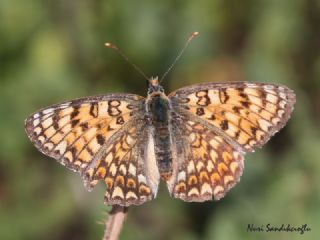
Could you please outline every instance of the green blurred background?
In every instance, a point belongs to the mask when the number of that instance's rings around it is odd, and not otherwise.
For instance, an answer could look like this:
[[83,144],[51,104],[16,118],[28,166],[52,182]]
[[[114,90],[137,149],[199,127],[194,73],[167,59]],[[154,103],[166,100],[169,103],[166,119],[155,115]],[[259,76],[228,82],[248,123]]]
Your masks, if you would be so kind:
[[[120,239],[271,239],[320,239],[320,136],[319,132],[320,104],[320,2],[316,0],[268,0],[220,1],[200,0],[196,1],[104,0],[27,0],[0,0],[0,131],[1,135],[0,154],[0,239],[101,239],[105,227],[97,221],[103,221],[109,208],[103,204],[104,184],[99,184],[91,194],[85,191],[79,175],[67,170],[53,160],[39,153],[27,138],[24,129],[24,119],[31,113],[44,106],[79,97],[114,92],[127,92],[146,95],[145,80],[114,51],[103,47],[106,41],[114,42],[138,65],[150,76],[161,75],[168,67],[192,31],[200,32],[164,83],[167,93],[186,85],[203,82],[239,81],[244,80],[285,84],[296,91],[297,101],[293,115],[287,126],[270,141],[264,148],[246,156],[245,170],[240,183],[220,202],[188,203],[170,198],[165,186],[162,183],[157,199],[138,207],[131,208]],[[302,235],[298,233],[275,233],[247,232],[247,224],[260,226],[268,223],[273,225],[290,224],[296,226],[307,224],[312,230]]]

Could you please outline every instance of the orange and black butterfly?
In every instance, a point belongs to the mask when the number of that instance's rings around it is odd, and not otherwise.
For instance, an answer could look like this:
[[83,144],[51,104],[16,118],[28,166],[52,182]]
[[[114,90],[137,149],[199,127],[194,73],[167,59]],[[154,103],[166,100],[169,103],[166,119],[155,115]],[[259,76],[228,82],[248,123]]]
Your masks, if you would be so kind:
[[41,152],[57,160],[68,168],[81,174],[86,188],[90,190],[102,179],[106,184],[105,203],[125,206],[141,204],[156,197],[160,179],[166,181],[171,196],[186,201],[200,202],[213,199],[217,200],[223,197],[240,179],[244,166],[244,155],[257,147],[261,147],[278,131],[284,126],[290,117],[295,101],[295,94],[288,87],[271,84],[239,82],[229,83],[203,83],[179,89],[167,96],[156,78],[151,78],[149,82],[148,94],[146,98],[131,94],[109,94],[79,99],[55,105],[42,109],[28,117],[25,123],[27,135]]
[[[295,101],[295,94],[288,87],[272,84],[240,82],[226,83],[203,83],[179,89],[167,96],[157,78],[150,78],[148,82],[148,93],[146,98],[132,94],[108,94],[78,99],[41,109],[27,118],[25,123],[26,131],[30,139],[41,152],[57,160],[71,170],[80,172],[86,187],[89,191],[102,179],[106,184],[105,203],[125,206],[138,205],[156,197],[160,180],[166,181],[171,196],[190,202],[200,202],[213,199],[220,200],[240,179],[244,166],[243,162],[245,153],[253,151],[257,147],[261,147],[278,131],[284,126],[290,117]],[[193,38],[199,34],[194,31],[173,63],[175,63]],[[113,44],[106,43],[107,47],[115,49],[127,60],[126,56]],[[137,66],[132,64],[141,74],[147,78]],[[172,65],[161,79],[172,69]]]

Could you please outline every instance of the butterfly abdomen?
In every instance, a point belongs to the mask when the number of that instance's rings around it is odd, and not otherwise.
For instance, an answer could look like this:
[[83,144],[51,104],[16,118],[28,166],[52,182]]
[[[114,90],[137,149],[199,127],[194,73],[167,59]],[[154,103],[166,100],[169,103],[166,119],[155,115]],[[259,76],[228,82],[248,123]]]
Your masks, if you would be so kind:
[[151,119],[153,130],[153,134],[155,142],[155,151],[158,168],[162,179],[166,180],[171,177],[172,171],[172,154],[171,150],[170,145],[169,120],[169,116],[170,106],[168,100],[159,94],[156,94],[149,98],[148,104],[148,108]]

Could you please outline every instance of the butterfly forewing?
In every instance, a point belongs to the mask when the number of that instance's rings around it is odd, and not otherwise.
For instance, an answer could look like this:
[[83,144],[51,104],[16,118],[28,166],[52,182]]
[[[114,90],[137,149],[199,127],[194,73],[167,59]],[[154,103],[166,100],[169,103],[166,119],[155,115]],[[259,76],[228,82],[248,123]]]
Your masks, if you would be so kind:
[[271,84],[253,83],[236,82],[234,83],[205,83],[179,89],[170,95],[174,109],[178,112],[187,111],[191,116],[204,121],[213,126],[216,133],[222,136],[236,148],[239,150],[246,152],[252,151],[256,147],[260,147],[266,143],[272,135],[278,131],[285,125],[291,114],[295,100],[295,96],[293,92],[285,86],[279,86]]
[[[122,181],[114,179],[114,183],[111,185],[108,176],[114,172],[121,172],[122,176],[126,180],[131,179],[136,188],[131,191],[139,190],[142,181],[137,181],[139,175],[141,179],[146,178],[144,169],[139,169],[139,171],[129,171],[128,167],[131,166],[138,169],[138,158],[128,158],[126,154],[133,154],[132,148],[137,145],[131,143],[137,140],[132,136],[137,136],[137,128],[125,131],[127,125],[133,125],[138,119],[132,116],[143,116],[143,114],[139,114],[144,108],[144,98],[139,96],[130,94],[111,94],[106,95],[79,99],[51,106],[41,110],[31,115],[26,121],[26,130],[29,137],[40,151],[47,155],[56,159],[61,163],[70,169],[81,173],[86,180],[86,185],[89,189],[94,185],[92,181],[88,181],[88,175],[90,180],[105,179],[108,188],[107,193],[112,193],[109,191],[117,191],[109,199],[118,199],[119,203],[126,201],[126,197],[127,190],[122,189],[122,195],[119,189],[123,187]],[[143,199],[147,200],[146,196],[151,194],[150,188],[146,180],[144,184],[145,189],[131,194],[130,202],[144,202],[140,199],[140,195],[144,195]],[[125,163],[124,165],[118,164],[121,160],[125,162],[130,160],[131,164]],[[107,165],[100,164],[103,157]],[[110,160],[111,153],[115,155]],[[118,133],[122,129],[122,134]],[[117,135],[122,139],[116,138]]]

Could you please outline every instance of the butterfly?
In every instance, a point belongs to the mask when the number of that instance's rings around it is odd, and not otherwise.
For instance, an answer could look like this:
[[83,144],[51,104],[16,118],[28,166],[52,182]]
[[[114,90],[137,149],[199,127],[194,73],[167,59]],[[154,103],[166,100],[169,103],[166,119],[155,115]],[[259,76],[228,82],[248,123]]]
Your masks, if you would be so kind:
[[270,138],[284,126],[290,117],[295,103],[295,93],[285,86],[265,83],[234,82],[220,83],[205,83],[184,87],[166,95],[157,78],[151,78],[148,82],[148,93],[146,98],[132,94],[111,94],[82,98],[47,107],[29,116],[25,122],[25,128],[28,136],[40,152],[55,159],[67,168],[80,173],[86,188],[90,190],[101,180],[106,183],[105,204],[126,206],[139,205],[156,197],[160,180],[165,181],[171,196],[189,202],[201,202],[214,199],[219,201],[240,180],[244,167],[244,155],[258,147],[262,147]]

